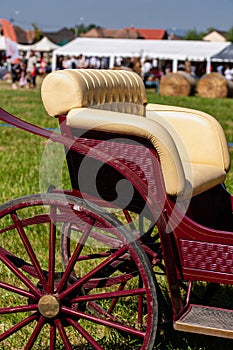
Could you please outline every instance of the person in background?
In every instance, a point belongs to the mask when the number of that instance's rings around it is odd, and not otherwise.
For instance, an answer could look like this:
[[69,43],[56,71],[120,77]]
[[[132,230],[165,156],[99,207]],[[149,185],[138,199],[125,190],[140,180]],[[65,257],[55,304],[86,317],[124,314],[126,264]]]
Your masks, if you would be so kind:
[[160,71],[159,71],[158,67],[152,67],[149,72],[146,80],[144,81],[145,87],[150,88],[155,88],[155,92],[158,96],[159,92],[159,86],[161,75]]
[[39,74],[43,77],[45,76],[47,67],[47,63],[44,57],[43,53],[41,53],[41,55],[39,65]]
[[26,87],[27,85],[26,69],[26,63],[23,61],[21,61],[20,64],[20,68],[21,72],[20,73],[20,77],[18,83],[18,85],[22,88]]
[[7,79],[11,79],[12,64],[11,63],[11,56],[8,56],[7,55],[5,64],[6,68],[6,74],[4,78],[4,79],[9,80]]
[[232,81],[233,79],[233,69],[228,63],[225,68],[224,73],[225,78],[229,81]]
[[33,67],[31,71],[29,77],[28,75],[29,83],[29,88],[31,88],[32,89],[36,87],[36,81],[37,71],[36,62],[35,64],[34,62]]
[[62,64],[62,69],[70,69],[71,68],[70,57],[69,56],[65,56],[63,59]]
[[142,63],[141,70],[141,75],[144,82],[146,81],[148,76],[149,76],[151,68],[152,68],[152,65],[151,60],[147,59]]
[[219,74],[223,75],[224,66],[221,64],[217,66],[216,70]]
[[31,50],[30,55],[27,61],[27,74],[29,77],[30,78],[31,73],[33,69],[35,63],[36,65],[37,61],[37,57],[34,51],[32,51]]
[[85,58],[81,53],[78,57],[77,64],[77,68],[86,68],[86,63]]
[[70,68],[72,69],[76,69],[78,64],[77,59],[75,56],[72,56],[70,60]]

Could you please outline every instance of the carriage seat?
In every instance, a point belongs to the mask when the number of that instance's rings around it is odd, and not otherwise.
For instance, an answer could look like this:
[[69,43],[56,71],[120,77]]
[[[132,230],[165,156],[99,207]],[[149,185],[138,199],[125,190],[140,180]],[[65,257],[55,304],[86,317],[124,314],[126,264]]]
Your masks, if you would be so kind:
[[67,124],[73,128],[94,129],[100,131],[110,132],[142,137],[148,139],[158,152],[165,183],[166,192],[170,195],[179,197],[183,199],[189,198],[205,191],[224,181],[230,165],[229,153],[224,133],[220,125],[213,117],[201,112],[182,108],[147,104],[145,88],[142,80],[136,73],[120,70],[100,70],[84,69],[68,70],[51,72],[43,81],[41,92],[44,106],[50,116],[66,115]]
[[226,175],[230,168],[230,158],[229,151],[225,135],[221,126],[217,120],[208,114],[201,111],[187,108],[178,107],[154,104],[148,104],[146,107],[146,117],[164,126],[172,136],[177,145],[187,179],[191,176],[191,181],[193,188],[193,195],[201,193],[208,189],[213,187],[218,184],[224,182]]

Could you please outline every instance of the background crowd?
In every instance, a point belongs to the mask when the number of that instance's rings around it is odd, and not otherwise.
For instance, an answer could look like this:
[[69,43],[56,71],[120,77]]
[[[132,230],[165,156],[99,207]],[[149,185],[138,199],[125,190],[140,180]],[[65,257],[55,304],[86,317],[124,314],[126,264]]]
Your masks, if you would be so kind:
[[[131,70],[139,74],[142,78],[146,87],[151,88],[155,88],[157,94],[159,90],[159,83],[162,76],[172,72],[172,61],[160,60],[147,58],[143,59],[139,57],[119,57],[121,56],[115,58],[114,67],[113,69],[124,69]],[[93,56],[89,57],[84,57],[83,55],[68,57],[70,56],[61,56],[57,57],[57,69],[89,68],[100,69],[104,69],[109,68],[109,57],[97,57]],[[179,62],[177,69],[179,71],[183,71],[190,75],[192,78],[197,79],[201,78],[206,72],[206,62],[191,62],[187,60],[183,62]],[[233,81],[233,66],[229,64],[220,65],[213,62],[211,69],[212,72],[217,72],[223,75],[227,79]]]
[[51,71],[51,58],[48,54],[40,53],[36,53],[32,50],[28,55],[24,55],[19,57],[12,62],[11,57],[1,57],[0,70],[0,78],[12,82],[12,89],[22,88],[26,87],[32,89],[36,87],[37,83],[37,76],[44,76]]
[[[31,51],[29,54],[23,55],[18,58],[11,64],[11,57],[0,57],[0,79],[5,79],[11,81],[13,89],[22,88],[26,87],[32,89],[36,87],[37,83],[37,77],[39,76],[43,78],[47,73],[51,72],[51,54]],[[155,59],[136,57],[119,57],[121,56],[115,58],[114,67],[113,69],[121,69],[132,70],[141,76],[147,88],[154,88],[156,93],[159,94],[159,84],[162,76],[172,72],[172,62],[164,60],[162,61]],[[109,57],[100,57],[92,56],[88,57],[81,54],[77,56],[57,56],[57,70],[68,69],[76,69],[83,68],[87,69],[91,68],[98,69],[109,69]],[[187,60],[183,62],[179,62],[177,69],[185,72],[195,79],[201,78],[206,72],[206,62],[191,62]],[[233,81],[233,65],[227,63],[225,64],[214,64],[211,68],[211,72],[217,72],[222,75],[228,80]]]

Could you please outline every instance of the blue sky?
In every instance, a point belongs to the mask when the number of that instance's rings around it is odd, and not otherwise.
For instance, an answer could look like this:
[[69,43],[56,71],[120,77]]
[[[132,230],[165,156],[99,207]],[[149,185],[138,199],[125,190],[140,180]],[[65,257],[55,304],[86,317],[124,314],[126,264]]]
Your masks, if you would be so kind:
[[86,25],[93,24],[99,25],[105,28],[114,29],[118,29],[132,26],[144,28],[160,28],[177,30],[181,29],[185,30],[194,29],[198,31],[203,31],[211,27],[221,30],[227,30],[233,27],[233,0],[133,0],[83,0],[81,1],[75,0],[11,0],[1,2],[1,17],[9,20],[13,19],[14,23],[26,29],[32,29],[32,23],[36,24],[44,31],[55,31],[64,27],[73,27],[78,24],[82,24]]

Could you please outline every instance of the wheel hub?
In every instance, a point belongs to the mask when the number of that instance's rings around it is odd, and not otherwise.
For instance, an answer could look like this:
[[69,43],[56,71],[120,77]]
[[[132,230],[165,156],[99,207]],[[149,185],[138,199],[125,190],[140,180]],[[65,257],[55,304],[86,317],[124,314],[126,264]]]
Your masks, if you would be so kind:
[[51,295],[45,295],[40,298],[38,305],[39,312],[46,318],[53,318],[57,316],[60,310],[60,307],[59,302],[55,296]]

